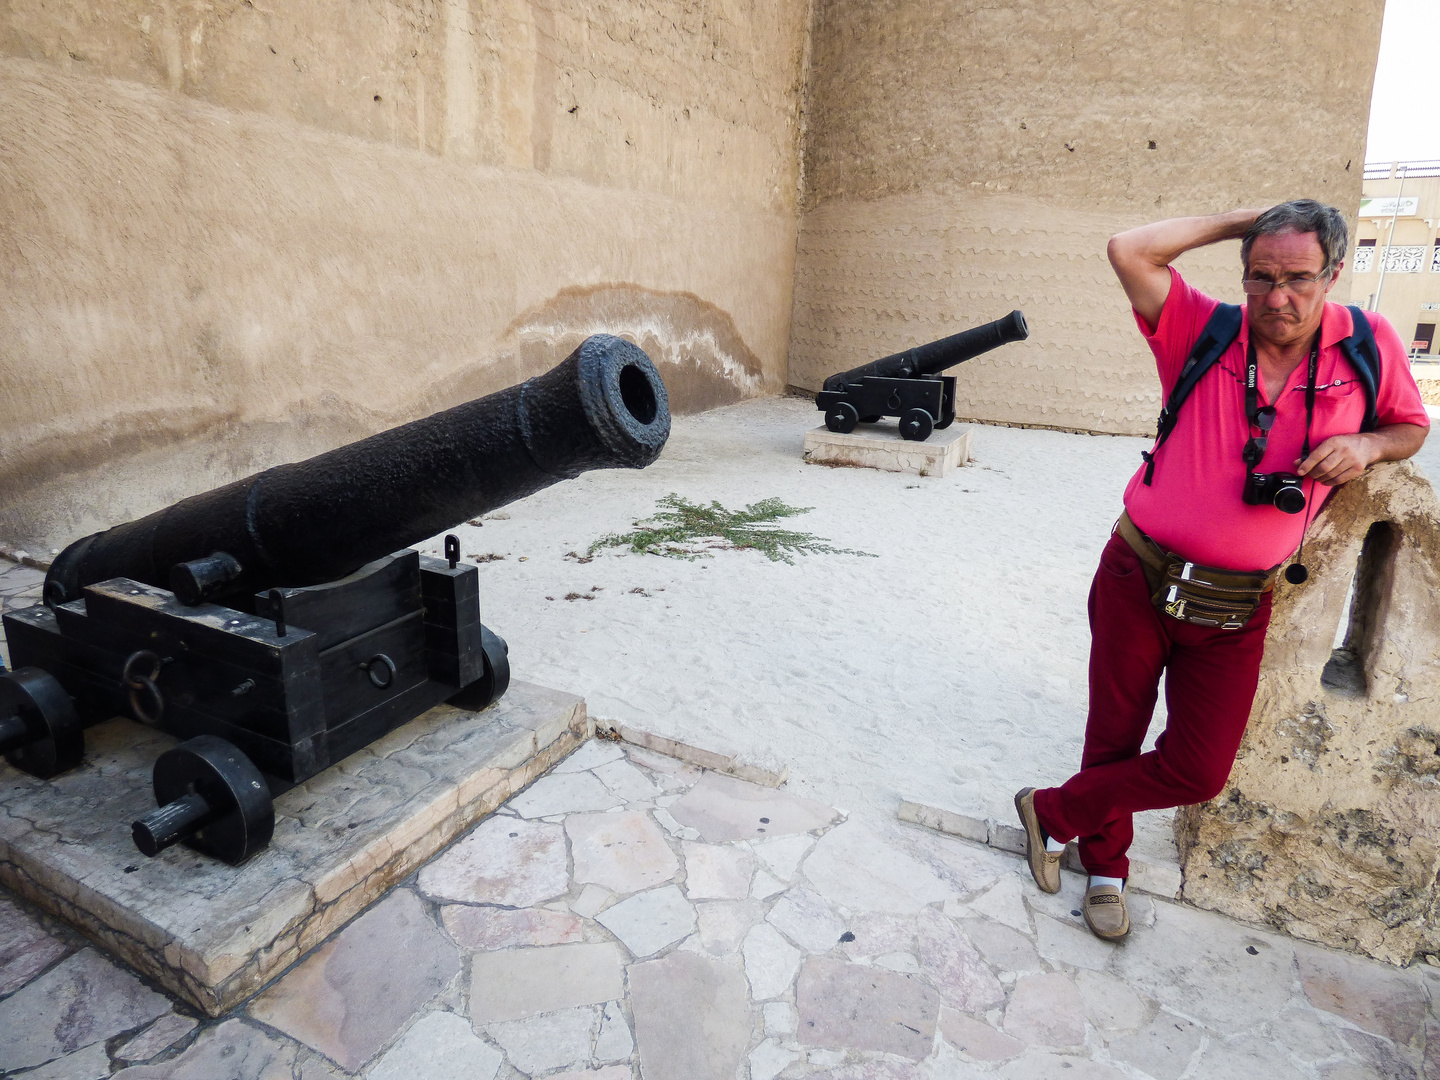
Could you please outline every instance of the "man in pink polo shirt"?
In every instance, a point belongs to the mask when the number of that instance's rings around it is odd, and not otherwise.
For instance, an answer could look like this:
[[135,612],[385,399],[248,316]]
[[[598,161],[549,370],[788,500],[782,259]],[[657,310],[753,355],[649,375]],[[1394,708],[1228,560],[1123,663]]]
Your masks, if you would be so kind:
[[[1109,242],[1108,255],[1152,351],[1167,400],[1218,302],[1189,286],[1171,265],[1184,251],[1240,237],[1245,303],[1238,337],[1194,386],[1171,431],[1127,485],[1123,518],[1103,551],[1090,594],[1090,705],[1080,772],[1058,788],[1024,789],[1016,797],[1032,872],[1042,891],[1058,892],[1064,843],[1078,837],[1080,859],[1090,876],[1083,914],[1094,934],[1113,941],[1130,930],[1124,897],[1134,812],[1201,802],[1218,795],[1230,773],[1256,691],[1276,569],[1294,553],[1308,523],[1335,487],[1359,476],[1374,462],[1409,458],[1423,445],[1429,423],[1400,338],[1383,316],[1366,312],[1380,357],[1374,427],[1362,433],[1369,397],[1339,344],[1354,331],[1350,310],[1327,300],[1347,252],[1347,226],[1337,209],[1302,199],[1268,209],[1162,221],[1116,235]],[[1204,619],[1178,601],[1191,579],[1226,586],[1210,595],[1239,598],[1239,613]],[[1140,753],[1165,672],[1168,722],[1153,751]],[[1249,474],[1298,474],[1278,500]]]

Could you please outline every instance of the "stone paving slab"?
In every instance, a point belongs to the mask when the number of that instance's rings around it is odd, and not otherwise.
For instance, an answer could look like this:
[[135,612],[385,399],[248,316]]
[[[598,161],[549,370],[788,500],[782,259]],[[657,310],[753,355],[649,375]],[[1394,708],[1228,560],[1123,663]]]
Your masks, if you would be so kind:
[[[1089,936],[1080,913],[1083,879],[1066,873],[1059,895],[1040,894],[1017,855],[911,825],[792,802],[793,795],[676,764],[637,747],[588,744],[553,773],[612,783],[634,797],[604,813],[581,809],[540,821],[519,816],[514,798],[367,908],[245,1004],[217,1020],[199,1020],[17,900],[3,922],[32,945],[50,935],[50,965],[0,1000],[0,1061],[14,1063],[16,1080],[341,1080],[348,1076],[379,1080],[1033,1080],[1440,1080],[1440,968],[1398,968],[1330,951],[1139,892],[1129,895],[1134,932],[1120,945]],[[663,815],[688,794],[708,837],[665,827]],[[587,879],[605,857],[618,892]],[[758,824],[794,828],[778,837],[755,833]]]
[[[936,807],[910,800],[902,800],[896,812],[900,820],[1021,855],[1025,849],[1024,832],[1012,821],[998,821]],[[1168,898],[1178,898],[1182,882],[1178,860],[1166,861],[1143,857],[1132,852],[1130,859],[1131,872],[1126,888]],[[1072,841],[1067,847],[1061,863],[1064,868],[1077,874],[1084,874],[1076,846]]]
[[65,942],[47,933],[41,924],[10,899],[0,896],[0,997],[21,987],[72,950]]
[[406,1026],[417,1010],[436,997],[461,971],[460,951],[429,916],[429,912],[413,892],[399,888],[317,949],[284,978],[250,1002],[249,1014],[322,1052],[351,1072],[370,1058]]
[[0,1049],[0,1073],[38,1065],[151,1022],[170,1010],[169,1002],[123,968],[102,957],[95,949],[85,949],[69,958],[0,1003],[0,1029],[8,1033]]
[[216,1015],[249,995],[584,741],[590,724],[581,698],[516,681],[505,697],[480,714],[441,705],[276,799],[276,830],[271,846],[240,867],[230,867],[179,846],[147,860],[132,846],[129,824],[154,806],[150,775],[154,759],[175,739],[120,718],[87,730],[87,759],[81,768],[47,783],[0,764],[0,880],[206,1013]]

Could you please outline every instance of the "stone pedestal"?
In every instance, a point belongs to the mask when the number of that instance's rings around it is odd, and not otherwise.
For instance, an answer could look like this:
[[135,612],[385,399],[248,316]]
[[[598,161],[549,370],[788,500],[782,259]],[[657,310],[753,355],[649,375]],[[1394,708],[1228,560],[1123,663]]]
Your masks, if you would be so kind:
[[[1408,462],[1377,466],[1339,490],[1313,526],[1304,553],[1311,578],[1303,585],[1278,584],[1257,692],[1246,734],[1226,788],[1210,803],[1182,809],[1175,818],[1185,900],[1310,940],[1399,964],[1440,951],[1440,703],[1440,503],[1430,485]],[[1340,648],[1331,650],[1342,624],[1348,626]]]
[[924,476],[944,476],[970,461],[971,426],[955,426],[933,433],[924,443],[902,439],[895,422],[874,425],[861,425],[849,434],[833,433],[822,425],[807,432],[804,441],[804,459],[807,463],[866,467],[889,471],[913,473]]
[[47,783],[0,763],[0,882],[75,926],[103,948],[213,1016],[247,997],[444,846],[578,746],[590,733],[584,701],[571,695],[516,681],[503,699],[479,714],[441,705],[276,799],[276,826],[272,845],[240,867],[231,867],[179,846],[147,860],[130,841],[130,822],[154,806],[150,774],[155,757],[177,740],[124,719],[114,719],[87,731],[85,764]]

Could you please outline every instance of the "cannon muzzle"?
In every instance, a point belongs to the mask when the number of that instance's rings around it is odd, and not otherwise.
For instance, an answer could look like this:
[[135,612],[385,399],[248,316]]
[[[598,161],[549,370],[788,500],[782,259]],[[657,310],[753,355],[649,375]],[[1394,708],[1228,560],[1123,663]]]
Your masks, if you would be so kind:
[[936,341],[885,357],[854,369],[828,377],[823,384],[825,391],[842,390],[846,384],[858,382],[866,376],[893,378],[914,378],[936,374],[1006,343],[1023,340],[1028,337],[1028,327],[1022,311],[1014,310],[1007,316]]
[[[550,372],[496,393],[296,463],[281,465],[72,543],[55,559],[45,582],[45,600],[52,606],[79,597],[84,586],[120,576],[164,588],[171,585],[173,569],[191,592],[188,601],[251,594],[267,588],[311,585],[343,578],[367,563],[426,539],[450,527],[595,468],[642,468],[656,459],[669,435],[670,419],[666,389],[653,363],[639,347],[614,336],[595,334]],[[230,561],[205,562],[217,553],[228,554]]]

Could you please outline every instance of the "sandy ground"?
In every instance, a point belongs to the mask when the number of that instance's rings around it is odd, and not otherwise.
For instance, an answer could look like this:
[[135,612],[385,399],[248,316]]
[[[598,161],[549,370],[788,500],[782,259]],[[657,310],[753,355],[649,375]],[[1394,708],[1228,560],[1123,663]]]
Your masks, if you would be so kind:
[[[1440,437],[1429,438],[1415,459],[1433,483],[1440,482]],[[1427,406],[1427,410],[1432,420],[1433,424],[1440,419],[1440,406]]]
[[[754,401],[678,421],[662,458],[647,470],[594,472],[507,508],[482,526],[460,528],[465,554],[506,556],[480,565],[484,621],[509,641],[515,676],[584,694],[593,713],[705,746],[733,748],[756,760],[789,765],[793,787],[838,806],[892,814],[901,797],[1009,820],[1017,787],[1063,781],[1078,763],[1085,711],[1086,597],[1093,568],[1144,440],[977,426],[972,465],[944,479],[802,464],[802,434],[820,420],[811,401],[784,398]],[[772,496],[814,510],[787,524],[877,556],[808,555],[787,566],[753,552],[725,552],[695,562],[607,551],[585,564],[568,557],[604,534],[627,529],[669,492],[734,508]],[[1168,813],[1139,822],[1137,852],[1173,860]]]
[[[584,694],[593,713],[704,746],[733,748],[754,759],[789,766],[794,788],[834,805],[891,814],[902,797],[1009,821],[1017,788],[1062,782],[1078,765],[1085,716],[1088,633],[1084,606],[1096,559],[1121,508],[1121,493],[1149,440],[976,426],[972,465],[943,479],[802,464],[802,435],[821,420],[810,399],[772,397],[677,420],[663,456],[647,470],[594,472],[509,507],[480,527],[458,529],[467,555],[505,555],[481,566],[482,618],[509,642],[515,676]],[[810,555],[775,564],[756,552],[726,551],[696,562],[604,550],[586,564],[567,557],[606,533],[627,530],[669,492],[734,508],[772,496],[813,510],[786,525],[877,556]],[[1139,815],[1134,852],[1156,861],[1175,859],[1169,811]],[[1431,477],[1440,477],[1440,439],[1419,457]],[[1163,698],[1151,738],[1163,724]]]
[[[1149,440],[976,426],[972,465],[943,479],[802,464],[801,439],[821,418],[808,399],[775,397],[677,420],[663,456],[647,470],[594,472],[508,507],[482,526],[458,529],[466,555],[505,555],[480,567],[484,622],[508,640],[515,676],[583,694],[593,713],[704,746],[733,748],[756,760],[789,766],[794,788],[835,805],[890,814],[902,797],[1009,821],[1018,787],[1062,782],[1078,765],[1086,708],[1086,597],[1096,560],[1121,506],[1121,493]],[[815,509],[786,525],[877,556],[808,555],[787,566],[753,552],[726,551],[696,562],[604,550],[586,564],[567,557],[606,533],[626,530],[669,492],[734,508],[769,497]],[[1137,819],[1136,855],[1172,862],[1171,813],[1153,812]],[[1420,456],[1430,475],[1440,477],[1439,439]],[[1162,702],[1151,737],[1164,723]]]
[[[594,472],[507,508],[480,527],[459,528],[466,556],[503,555],[480,566],[484,621],[508,640],[516,677],[582,693],[593,713],[712,748],[730,747],[757,761],[790,766],[792,787],[836,806],[891,815],[901,797],[1008,821],[1017,787],[1061,782],[1078,763],[1085,712],[1086,595],[1097,555],[1120,508],[1120,495],[1148,440],[976,426],[973,464],[945,479],[802,465],[801,439],[820,417],[805,398],[755,401],[679,420],[662,458],[647,470]],[[626,530],[669,492],[734,508],[771,496],[814,510],[786,524],[876,556],[810,555],[785,566],[754,552],[724,552],[696,562],[607,551],[584,563],[568,557],[605,533]],[[1174,858],[1167,812],[1140,816],[1135,852],[1156,861]],[[1440,438],[1416,458],[1428,475],[1440,479]]]

